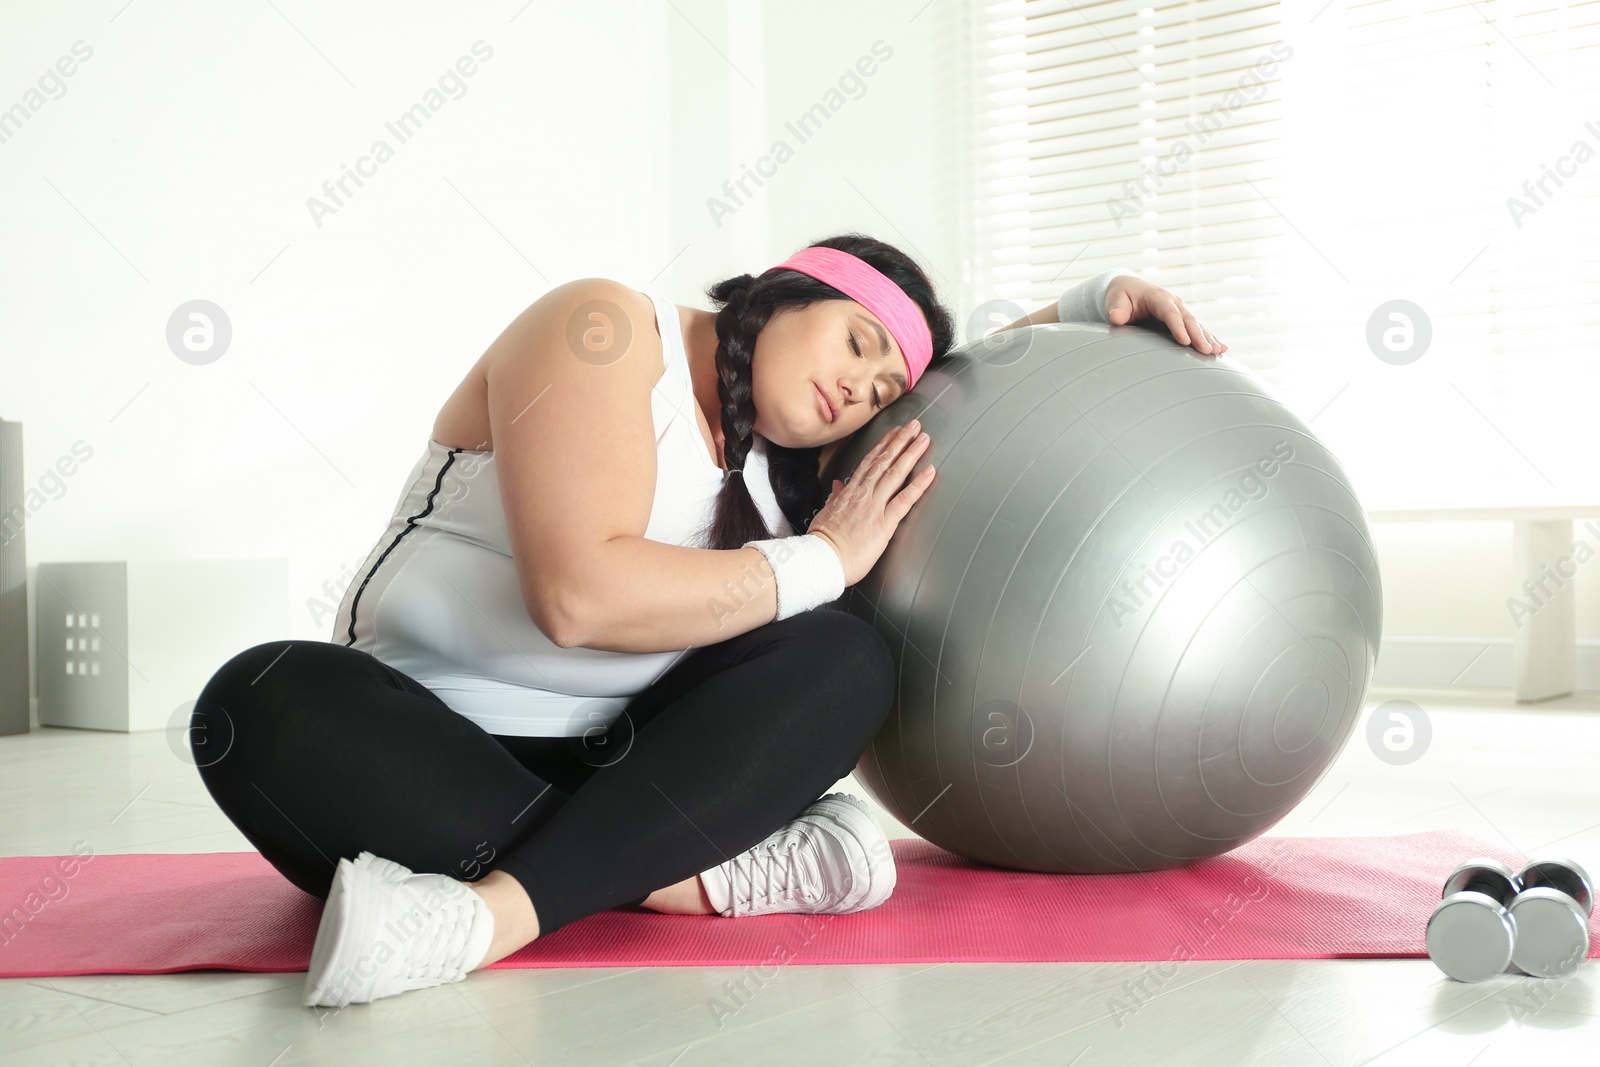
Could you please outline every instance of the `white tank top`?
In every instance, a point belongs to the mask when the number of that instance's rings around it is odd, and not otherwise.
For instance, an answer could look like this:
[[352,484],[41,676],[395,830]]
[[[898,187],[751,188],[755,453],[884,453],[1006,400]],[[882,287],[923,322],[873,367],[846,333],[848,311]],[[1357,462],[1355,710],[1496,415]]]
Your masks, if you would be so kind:
[[[498,483],[494,451],[447,447],[430,438],[396,505],[391,520],[344,595],[334,625],[333,642],[364,650],[427,687],[451,708],[492,734],[528,736],[576,736],[615,720],[630,701],[691,651],[629,653],[556,645],[532,622],[522,599]],[[698,427],[691,377],[676,306],[650,294],[663,344],[664,371],[651,396],[658,473],[645,538],[676,545],[702,547],[724,472],[715,465]],[[745,480],[774,537],[790,536],[793,532],[770,487],[763,438],[756,434],[745,465]]]

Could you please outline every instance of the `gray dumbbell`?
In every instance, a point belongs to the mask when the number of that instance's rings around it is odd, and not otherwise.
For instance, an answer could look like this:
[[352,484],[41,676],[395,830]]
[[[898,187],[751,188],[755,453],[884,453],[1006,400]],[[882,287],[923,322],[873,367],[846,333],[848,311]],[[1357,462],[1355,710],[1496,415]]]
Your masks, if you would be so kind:
[[1490,858],[1475,858],[1455,867],[1445,882],[1441,901],[1428,921],[1425,939],[1429,956],[1447,976],[1463,982],[1480,982],[1504,971],[1512,959],[1518,929],[1509,907],[1522,889],[1518,875],[1506,865]]
[[1530,862],[1517,876],[1522,888],[1508,906],[1516,933],[1512,962],[1525,973],[1542,978],[1571,976],[1587,956],[1589,940],[1589,918],[1593,903],[1593,883],[1582,867],[1572,860],[1552,858]]

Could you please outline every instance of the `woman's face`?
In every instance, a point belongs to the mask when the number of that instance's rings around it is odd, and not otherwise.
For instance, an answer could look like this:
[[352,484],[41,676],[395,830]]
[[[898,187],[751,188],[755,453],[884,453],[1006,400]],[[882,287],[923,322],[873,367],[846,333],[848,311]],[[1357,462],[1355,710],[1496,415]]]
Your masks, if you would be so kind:
[[792,448],[811,448],[846,438],[905,393],[908,386],[906,362],[897,343],[879,319],[857,301],[821,300],[800,308],[786,307],[773,314],[757,337],[752,369],[753,400],[757,415],[754,430],[777,445]]

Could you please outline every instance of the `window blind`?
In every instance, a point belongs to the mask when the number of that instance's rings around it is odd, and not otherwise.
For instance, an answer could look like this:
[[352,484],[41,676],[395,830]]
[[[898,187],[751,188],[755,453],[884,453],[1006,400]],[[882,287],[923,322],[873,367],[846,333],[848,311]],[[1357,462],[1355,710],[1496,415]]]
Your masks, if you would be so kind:
[[[1230,355],[1260,373],[1357,471],[1370,507],[1392,500],[1585,500],[1600,496],[1598,467],[1574,446],[1600,393],[1595,286],[1600,280],[1600,0],[1480,0],[1453,8],[1411,0],[1287,4],[1257,0],[996,0],[967,7],[963,162],[971,181],[960,223],[966,309],[999,297],[1032,308],[1109,265],[1124,265],[1177,294],[1230,346]],[[1367,339],[1375,310],[1395,299],[1418,305],[1432,334],[1425,354],[1403,366],[1376,356]]]

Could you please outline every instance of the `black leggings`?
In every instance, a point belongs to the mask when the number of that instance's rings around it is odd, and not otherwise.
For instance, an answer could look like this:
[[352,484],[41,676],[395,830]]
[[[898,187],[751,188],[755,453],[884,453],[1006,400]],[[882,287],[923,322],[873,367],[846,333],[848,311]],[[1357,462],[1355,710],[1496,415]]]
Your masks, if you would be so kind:
[[849,772],[886,720],[894,694],[894,666],[887,644],[870,624],[842,610],[821,607],[692,651],[628,705],[612,726],[581,738],[495,736],[453,711],[429,689],[362,650],[318,640],[278,640],[252,646],[222,665],[203,688],[191,718],[190,747],[208,792],[246,838],[293,884],[326,899],[338,859],[367,850],[412,869],[475,881],[498,869],[516,877],[533,902],[542,935],[600,910],[641,901],[758,844]]

